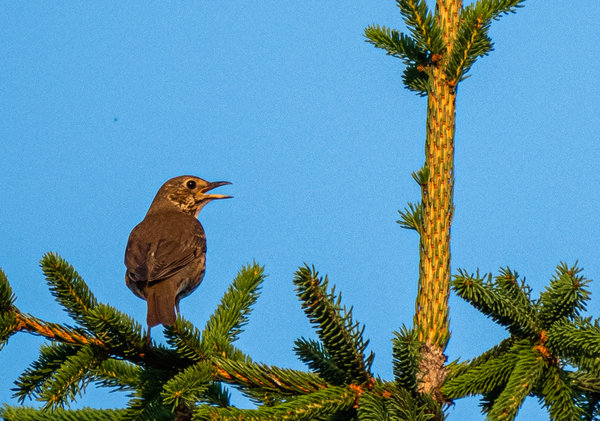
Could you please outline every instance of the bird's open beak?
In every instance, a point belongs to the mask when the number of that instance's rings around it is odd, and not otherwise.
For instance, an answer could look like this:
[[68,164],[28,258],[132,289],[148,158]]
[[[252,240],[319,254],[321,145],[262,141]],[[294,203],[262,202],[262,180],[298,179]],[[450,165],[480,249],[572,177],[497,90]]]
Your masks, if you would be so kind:
[[225,185],[229,185],[232,183],[225,181],[219,181],[215,182],[209,182],[206,187],[201,190],[204,199],[208,199],[212,200],[217,199],[222,199],[231,198],[233,197],[228,195],[212,194],[204,194],[207,192],[215,188]]

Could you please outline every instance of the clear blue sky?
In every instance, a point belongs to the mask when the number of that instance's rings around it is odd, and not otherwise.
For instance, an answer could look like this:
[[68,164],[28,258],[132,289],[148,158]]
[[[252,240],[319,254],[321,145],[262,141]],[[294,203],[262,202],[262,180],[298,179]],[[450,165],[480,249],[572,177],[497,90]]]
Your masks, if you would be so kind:
[[[56,251],[76,267],[98,298],[145,322],[145,304],[124,286],[123,250],[130,231],[143,217],[157,189],[167,179],[184,173],[234,183],[220,190],[236,198],[212,203],[199,215],[208,236],[207,272],[203,285],[180,304],[184,316],[201,327],[240,267],[254,259],[265,267],[269,277],[239,345],[256,360],[285,367],[302,368],[292,352],[294,338],[314,335],[293,292],[292,276],[302,262],[313,264],[343,291],[344,303],[355,307],[355,318],[365,324],[375,356],[374,373],[391,379],[391,332],[412,320],[418,270],[418,237],[396,225],[397,210],[420,197],[410,173],[422,166],[426,101],[403,89],[400,79],[403,64],[364,42],[363,27],[374,23],[404,29],[394,0],[335,2],[262,1],[258,2],[153,2],[133,5],[120,2],[8,2],[0,9],[0,152],[1,156],[0,263],[14,288],[19,309],[50,321],[71,322],[50,295],[37,262],[46,251]],[[459,90],[456,144],[456,210],[452,235],[453,269],[495,271],[505,264],[520,272],[539,294],[561,260],[582,265],[586,276],[600,281],[599,228],[600,97],[599,76],[600,2],[593,0],[574,2],[530,0],[516,15],[505,16],[491,27],[497,50],[477,62]],[[500,341],[507,334],[456,297],[451,298],[452,339],[447,351],[451,359],[473,357]],[[12,381],[35,359],[42,339],[18,333],[0,353],[0,402],[11,403]],[[86,394],[77,404],[101,407],[124,406],[125,396],[102,391]],[[450,420],[481,419],[476,399],[458,401],[450,411]],[[541,412],[536,400],[528,400],[518,419],[531,419]],[[592,315],[600,316],[600,282],[593,283]]]

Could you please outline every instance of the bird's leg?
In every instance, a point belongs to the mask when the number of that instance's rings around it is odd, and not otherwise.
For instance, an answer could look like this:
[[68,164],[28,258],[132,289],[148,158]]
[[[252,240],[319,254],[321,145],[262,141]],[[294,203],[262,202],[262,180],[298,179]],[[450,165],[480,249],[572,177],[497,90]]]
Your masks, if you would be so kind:
[[180,315],[179,300],[176,300],[175,306],[177,315],[179,316]]

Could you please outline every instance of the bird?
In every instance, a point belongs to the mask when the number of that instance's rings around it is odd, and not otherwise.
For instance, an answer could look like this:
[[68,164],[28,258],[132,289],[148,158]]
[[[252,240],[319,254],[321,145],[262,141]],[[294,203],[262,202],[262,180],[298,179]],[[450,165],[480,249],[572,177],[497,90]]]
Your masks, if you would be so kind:
[[207,193],[215,188],[232,183],[225,181],[210,182],[195,176],[184,175],[167,180],[158,191],[143,220],[133,228],[127,242],[124,259],[126,268],[125,283],[134,294],[147,302],[148,341],[150,341],[150,329],[157,325],[172,326],[176,320],[175,310],[180,315],[179,301],[193,292],[201,283],[205,273],[206,239],[204,230],[197,217],[204,206],[213,200],[231,198],[232,196]]

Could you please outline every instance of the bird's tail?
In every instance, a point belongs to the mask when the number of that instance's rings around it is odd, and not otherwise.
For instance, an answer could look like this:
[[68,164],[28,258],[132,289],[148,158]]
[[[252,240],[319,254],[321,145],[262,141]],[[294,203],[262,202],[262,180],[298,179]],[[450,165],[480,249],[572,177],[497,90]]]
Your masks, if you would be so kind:
[[148,287],[146,292],[147,308],[147,323],[149,327],[152,327],[161,324],[168,326],[172,326],[175,322],[176,318],[174,307],[175,307],[175,296],[176,292],[173,287],[169,282],[162,281]]

